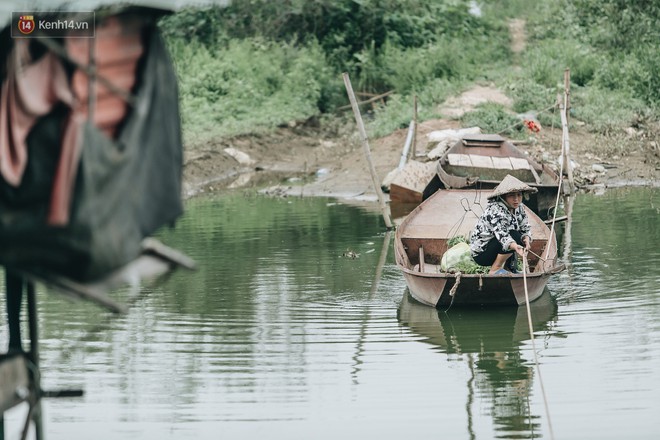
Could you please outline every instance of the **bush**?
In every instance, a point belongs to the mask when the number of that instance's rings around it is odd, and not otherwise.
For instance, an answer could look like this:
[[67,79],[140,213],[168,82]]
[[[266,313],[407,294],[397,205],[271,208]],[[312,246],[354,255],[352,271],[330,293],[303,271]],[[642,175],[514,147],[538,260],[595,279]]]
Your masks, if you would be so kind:
[[380,63],[384,77],[383,82],[390,88],[404,94],[422,90],[434,79],[440,78],[452,81],[463,81],[473,79],[482,73],[482,69],[475,69],[475,65],[488,66],[487,70],[494,69],[503,64],[508,64],[510,57],[508,50],[495,43],[483,44],[480,38],[476,37],[460,40],[445,38],[436,43],[422,48],[413,49],[406,49],[393,45],[386,45],[383,50]]
[[368,124],[368,130],[371,137],[381,137],[389,134],[398,129],[407,128],[413,118],[414,105],[414,97],[417,96],[418,122],[438,117],[437,110],[438,103],[442,102],[461,89],[462,82],[451,82],[445,79],[439,78],[430,81],[424,88],[417,93],[391,95],[386,105],[379,106],[373,111],[373,116]]
[[227,136],[264,131],[293,120],[304,120],[319,114],[320,101],[334,93],[328,85],[337,86],[318,46],[294,47],[288,44],[269,42],[259,39],[232,40],[226,48],[220,48],[214,54],[201,43],[186,43],[178,39],[170,45],[176,64],[179,78],[184,135],[185,140],[200,140],[220,135]]
[[628,127],[645,112],[645,106],[642,101],[632,98],[627,92],[610,90],[594,87],[574,89],[572,96],[572,106],[574,118],[585,122],[591,131],[603,133],[608,133],[619,127]]
[[523,131],[522,121],[517,116],[513,115],[506,109],[502,105],[493,103],[486,103],[480,105],[473,111],[464,114],[461,118],[462,125],[468,127],[477,126],[481,128],[482,132],[487,133],[498,133],[506,136],[515,137],[520,135]]
[[[412,116],[413,95],[418,97],[419,121],[437,117],[436,109],[445,99],[475,80],[496,81],[514,100],[513,110],[518,113],[537,112],[552,107],[562,90],[564,68],[571,68],[574,116],[587,122],[595,131],[606,132],[619,124],[628,124],[639,115],[656,117],[660,101],[660,54],[658,50],[660,7],[619,0],[552,0],[533,4],[523,0],[481,1],[482,17],[469,14],[469,0],[281,0],[252,0],[248,2],[232,2],[228,7],[188,8],[163,19],[160,24],[179,70],[185,136],[187,140],[267,131],[292,120],[304,120],[331,112],[348,103],[340,73],[348,71],[356,91],[379,93],[393,91],[386,104],[364,115],[371,136],[381,136],[408,125]],[[480,125],[483,130],[517,136],[521,130],[517,118],[501,106],[485,105],[462,118],[464,125]],[[520,69],[513,67],[507,23],[512,18],[527,19],[528,47],[519,57]],[[543,112],[536,115],[543,126],[560,125],[558,113]]]

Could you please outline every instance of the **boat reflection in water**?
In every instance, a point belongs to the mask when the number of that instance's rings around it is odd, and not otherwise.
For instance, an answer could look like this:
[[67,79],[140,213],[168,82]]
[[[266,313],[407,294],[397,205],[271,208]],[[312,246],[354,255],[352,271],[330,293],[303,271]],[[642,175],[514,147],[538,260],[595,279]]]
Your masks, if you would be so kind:
[[[406,327],[416,334],[427,338],[423,341],[431,344],[448,355],[448,361],[468,362],[470,377],[467,383],[468,398],[466,407],[469,438],[476,438],[473,425],[472,407],[476,399],[482,401],[476,406],[486,410],[492,417],[497,438],[539,438],[541,431],[541,409],[536,415],[530,413],[530,397],[534,375],[534,365],[531,355],[525,360],[521,352],[521,345],[530,339],[526,306],[479,309],[456,308],[448,312],[429,307],[416,301],[406,290],[399,307],[397,316],[400,324]],[[557,305],[547,289],[538,299],[530,304],[534,333],[552,328],[557,319]]]

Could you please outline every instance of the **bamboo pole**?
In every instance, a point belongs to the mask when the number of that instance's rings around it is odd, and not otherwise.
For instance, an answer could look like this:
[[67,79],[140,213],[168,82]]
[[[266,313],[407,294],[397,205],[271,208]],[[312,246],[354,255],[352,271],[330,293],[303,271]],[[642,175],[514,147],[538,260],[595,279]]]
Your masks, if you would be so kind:
[[574,188],[574,183],[572,166],[570,158],[570,145],[569,140],[568,117],[568,113],[566,107],[566,103],[569,96],[565,95],[563,104],[560,104],[560,113],[562,124],[562,156],[563,170],[567,177],[569,182],[570,192],[573,192]]
[[361,138],[366,159],[368,164],[374,190],[376,193],[387,229],[392,229],[393,225],[390,216],[389,209],[385,202],[384,195],[380,187],[375,168],[371,156],[368,138],[353,89],[351,83],[350,79],[347,73],[343,73],[343,78],[348,95],[354,114]]
[[413,108],[414,112],[413,111],[414,130],[412,143],[411,156],[414,160],[416,156],[417,131],[418,123],[418,102],[417,95],[415,95],[414,98],[414,104]]
[[563,130],[562,138],[565,143],[564,154],[564,169],[566,170],[571,192],[574,191],[575,186],[573,176],[573,169],[570,157],[569,127],[570,107],[570,69],[566,68],[564,74],[564,103],[565,127]]
[[[358,102],[358,105],[363,105],[371,103],[376,101],[381,100],[386,97],[395,92],[393,91],[389,91],[382,94],[377,95],[373,95],[370,99],[363,101]],[[342,106],[336,109],[339,110],[345,110],[352,107],[352,105],[345,105],[347,106]]]
[[414,134],[416,130],[416,125],[414,120],[410,123],[407,135],[402,152],[400,160],[398,167],[399,171],[403,169],[409,157],[410,153],[411,146],[414,145]]
[[572,255],[572,215],[574,199],[573,195],[569,195],[564,197],[563,202],[567,220],[565,224],[563,242],[563,248],[562,259],[567,266],[570,266]]
[[567,114],[567,122],[569,122],[569,118],[568,118],[571,107],[570,104],[570,69],[566,68],[564,72],[564,88],[565,102],[565,106]]

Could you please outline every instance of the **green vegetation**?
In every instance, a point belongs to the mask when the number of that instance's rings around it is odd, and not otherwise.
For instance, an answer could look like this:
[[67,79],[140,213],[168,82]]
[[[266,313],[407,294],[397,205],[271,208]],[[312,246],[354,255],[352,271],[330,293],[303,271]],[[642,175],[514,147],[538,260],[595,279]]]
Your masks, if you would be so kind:
[[[571,68],[573,117],[594,131],[607,134],[628,126],[658,120],[660,99],[660,53],[656,47],[660,37],[660,6],[617,0],[551,0],[533,3],[523,0],[481,0],[481,15],[472,13],[469,0],[254,0],[234,3],[227,7],[186,8],[160,21],[179,73],[185,140],[194,145],[210,138],[262,133],[288,123],[331,118],[349,118],[350,114],[336,110],[348,102],[341,75],[348,72],[356,92],[378,95],[392,90],[385,104],[370,110],[366,118],[370,136],[381,136],[408,125],[411,118],[413,97],[418,96],[418,115],[421,120],[436,118],[438,104],[476,83],[493,83],[512,97],[514,113],[537,112],[542,125],[559,124],[557,115],[549,111],[563,87],[563,69]],[[501,106],[487,104],[464,116],[462,122],[515,137],[524,135],[513,112]],[[527,46],[523,53],[512,53],[509,26],[513,18],[525,20]]]
[[[490,267],[478,265],[471,257],[469,258],[459,259],[457,263],[451,266],[449,269],[450,272],[460,272],[464,274],[484,274],[489,273]],[[469,239],[465,236],[459,235],[451,238],[447,243],[449,249],[460,243],[465,243],[469,244]]]

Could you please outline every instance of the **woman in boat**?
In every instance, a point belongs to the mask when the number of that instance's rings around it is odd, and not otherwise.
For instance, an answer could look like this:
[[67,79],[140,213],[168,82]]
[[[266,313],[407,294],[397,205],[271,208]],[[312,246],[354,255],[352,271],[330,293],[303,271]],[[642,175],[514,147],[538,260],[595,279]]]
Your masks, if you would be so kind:
[[[525,250],[529,250],[532,242],[531,227],[522,202],[524,193],[534,193],[538,190],[528,185],[511,175],[507,175],[488,198],[489,202],[484,212],[481,216],[470,236],[470,245],[472,257],[477,264],[484,266],[491,266],[489,274],[503,275],[517,272],[517,263],[516,254],[523,257]],[[508,271],[504,269],[505,263]]]

